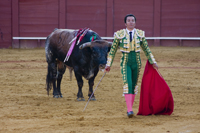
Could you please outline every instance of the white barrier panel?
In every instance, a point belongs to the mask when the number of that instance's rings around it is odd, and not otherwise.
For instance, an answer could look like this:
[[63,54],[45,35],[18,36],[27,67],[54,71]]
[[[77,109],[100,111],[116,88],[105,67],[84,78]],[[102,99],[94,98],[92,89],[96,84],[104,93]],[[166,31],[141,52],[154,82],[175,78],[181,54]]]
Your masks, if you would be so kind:
[[[161,40],[200,40],[200,37],[144,37],[148,40],[158,40],[156,39]],[[45,37],[13,37],[13,39],[24,40],[44,40],[47,38]],[[106,39],[111,40],[115,38],[113,37],[101,37],[102,39]]]

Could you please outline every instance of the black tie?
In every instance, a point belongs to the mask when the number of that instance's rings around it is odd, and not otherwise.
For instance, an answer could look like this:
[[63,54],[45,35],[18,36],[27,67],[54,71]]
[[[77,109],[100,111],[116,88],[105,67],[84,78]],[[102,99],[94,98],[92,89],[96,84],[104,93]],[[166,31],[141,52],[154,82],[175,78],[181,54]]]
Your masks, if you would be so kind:
[[132,40],[132,32],[129,32],[130,38],[130,43]]

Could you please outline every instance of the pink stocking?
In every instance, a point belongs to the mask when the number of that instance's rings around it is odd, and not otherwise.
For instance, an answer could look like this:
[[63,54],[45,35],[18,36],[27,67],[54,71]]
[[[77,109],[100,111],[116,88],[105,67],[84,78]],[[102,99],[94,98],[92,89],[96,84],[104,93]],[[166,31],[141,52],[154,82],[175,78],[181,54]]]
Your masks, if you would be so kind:
[[136,94],[131,94],[132,96],[132,107],[134,102],[135,96]]
[[132,99],[133,95],[132,97],[133,94],[125,94],[125,98],[127,107],[127,112],[134,111],[132,110],[132,106],[133,100]]

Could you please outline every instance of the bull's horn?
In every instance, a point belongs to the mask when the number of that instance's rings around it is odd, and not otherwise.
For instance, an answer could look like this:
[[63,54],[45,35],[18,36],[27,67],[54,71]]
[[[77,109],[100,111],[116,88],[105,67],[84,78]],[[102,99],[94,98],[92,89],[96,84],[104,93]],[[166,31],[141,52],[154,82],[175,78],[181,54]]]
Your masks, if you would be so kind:
[[86,47],[90,47],[91,46],[91,42],[86,42],[88,43],[85,43],[79,46],[79,49],[82,49]]
[[109,47],[111,47],[113,43],[109,41],[101,40],[99,40],[103,42],[101,43],[107,43]]
[[103,43],[107,43],[110,48],[112,46],[112,42],[104,40],[95,40],[96,42]]

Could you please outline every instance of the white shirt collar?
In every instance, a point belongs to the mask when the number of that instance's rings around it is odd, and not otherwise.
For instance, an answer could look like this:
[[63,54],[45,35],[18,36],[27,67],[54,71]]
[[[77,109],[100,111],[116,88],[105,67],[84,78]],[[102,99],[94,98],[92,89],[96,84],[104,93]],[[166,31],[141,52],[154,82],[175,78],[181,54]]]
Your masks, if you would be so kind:
[[127,33],[129,34],[129,32],[132,32],[132,38],[134,36],[135,28],[131,31],[130,31],[126,28]]
[[134,32],[135,28],[131,31],[129,31],[126,27],[127,32],[129,33],[130,32]]

